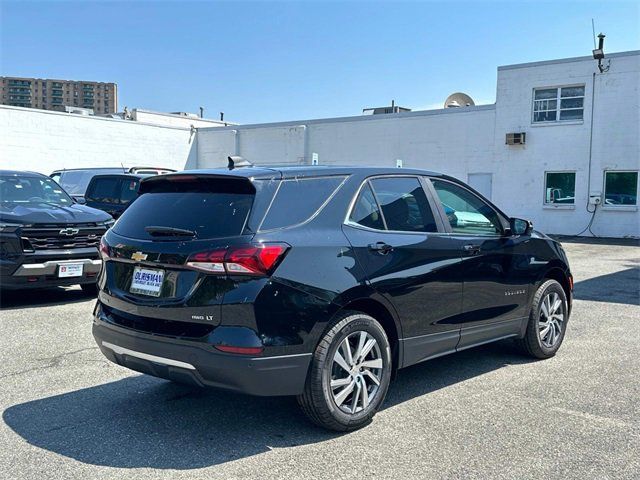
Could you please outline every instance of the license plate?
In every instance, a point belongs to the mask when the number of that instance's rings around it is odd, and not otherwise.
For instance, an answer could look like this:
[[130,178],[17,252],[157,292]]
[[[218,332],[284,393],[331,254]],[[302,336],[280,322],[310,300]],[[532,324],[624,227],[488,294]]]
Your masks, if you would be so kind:
[[135,267],[134,269],[132,281],[130,288],[130,292],[150,296],[159,297],[160,295],[165,272],[163,270]]
[[81,277],[83,274],[83,264],[60,264],[58,270],[58,278]]

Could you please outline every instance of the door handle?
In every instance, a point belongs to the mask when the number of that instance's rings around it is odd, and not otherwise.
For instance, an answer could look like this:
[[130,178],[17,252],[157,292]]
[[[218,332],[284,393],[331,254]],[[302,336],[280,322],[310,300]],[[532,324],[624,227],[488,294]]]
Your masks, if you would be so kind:
[[480,253],[480,245],[475,245],[469,244],[463,246],[462,249],[466,254],[471,255],[475,255],[479,253]]
[[373,251],[377,252],[380,254],[385,255],[392,251],[393,249],[394,248],[390,245],[383,242],[376,242],[378,243],[373,243],[368,245],[368,248]]

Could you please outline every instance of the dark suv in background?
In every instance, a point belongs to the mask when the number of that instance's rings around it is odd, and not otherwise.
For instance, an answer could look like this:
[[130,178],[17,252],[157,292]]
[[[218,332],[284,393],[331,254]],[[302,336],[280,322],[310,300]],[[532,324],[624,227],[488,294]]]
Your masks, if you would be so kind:
[[83,202],[85,193],[92,179],[97,175],[123,174],[146,175],[155,175],[175,172],[175,170],[161,167],[133,167],[129,168],[121,167],[99,167],[95,168],[87,168],[65,169],[57,170],[51,173],[50,177],[63,187],[67,193],[79,202]]
[[102,210],[108,213],[116,220],[138,196],[138,190],[141,179],[150,176],[141,174],[120,174],[103,174],[94,176],[91,180],[86,190],[84,197],[85,201],[88,206]]
[[111,216],[104,212],[77,203],[51,178],[37,173],[0,170],[0,289],[30,288],[80,284],[85,290],[95,291],[96,278],[102,263],[98,254],[98,248],[101,237],[113,223]]
[[258,395],[295,395],[311,420],[333,430],[352,430],[367,424],[383,403],[394,370],[495,340],[514,338],[525,352],[537,358],[553,357],[563,341],[571,308],[572,278],[561,244],[532,229],[530,222],[509,217],[468,186],[450,177],[420,170],[331,167],[257,168],[182,172],[142,180],[139,197],[104,236],[100,248],[105,264],[99,278],[99,299],[94,312],[93,334],[105,357],[125,367],[178,382],[222,388]]

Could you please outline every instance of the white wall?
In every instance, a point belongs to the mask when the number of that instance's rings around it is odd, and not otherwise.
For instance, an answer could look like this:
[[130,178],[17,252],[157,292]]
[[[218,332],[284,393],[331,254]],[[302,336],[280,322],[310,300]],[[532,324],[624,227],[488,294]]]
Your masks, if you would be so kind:
[[[610,69],[605,74],[596,73],[594,91],[594,74],[597,70],[596,62],[592,58],[572,59],[562,62],[543,62],[499,68],[496,100],[495,157],[501,168],[494,170],[494,185],[499,185],[494,200],[511,214],[532,219],[537,226],[550,233],[575,234],[587,227],[592,214],[586,210],[589,192],[603,194],[604,170],[638,170],[640,166],[640,148],[638,139],[640,135],[640,52],[630,52],[634,55],[609,55]],[[534,87],[557,87],[573,84],[585,84],[584,120],[568,124],[532,124],[532,97]],[[637,207],[602,207],[597,210],[591,231],[600,236],[640,236],[640,216]],[[544,171],[576,171],[575,206],[544,206]],[[505,146],[505,135],[509,132],[526,132],[526,146]],[[591,181],[589,187],[589,168],[592,97],[594,93],[593,143],[591,158]]]
[[151,125],[130,121],[89,116],[84,116],[7,106],[0,106],[0,168],[36,171],[47,174],[56,169],[87,167],[102,167],[147,165],[183,169],[187,165],[195,165],[197,154],[196,138],[189,128],[180,128]]
[[[638,170],[640,166],[640,51],[608,55],[609,71],[595,76],[596,64],[590,57],[499,67],[495,105],[381,115],[208,128],[199,128],[195,135],[190,128],[153,125],[142,122],[82,116],[0,105],[0,168],[28,169],[48,173],[55,169],[99,166],[150,165],[177,168],[206,168],[226,166],[228,155],[238,154],[257,164],[310,164],[313,153],[317,153],[321,164],[396,165],[396,159],[403,159],[404,166],[439,171],[467,181],[470,173],[491,173],[492,200],[510,215],[532,219],[537,228],[548,233],[576,234],[586,227],[592,217],[586,208],[589,191],[602,194],[604,170]],[[539,125],[532,123],[532,95],[535,87],[556,87],[571,84],[585,84],[584,121],[567,124]],[[640,236],[640,213],[637,207],[603,207],[596,212],[592,231],[601,236]],[[544,204],[544,171],[576,171],[576,202],[574,206],[549,207]],[[527,139],[525,146],[505,146],[505,133],[526,131]],[[590,149],[592,92],[594,96],[593,145]],[[150,118],[158,113],[139,111]]]
[[[498,74],[496,105],[383,115],[237,126],[231,128],[199,129],[197,165],[202,168],[226,165],[226,156],[236,153],[257,164],[311,163],[311,153],[318,153],[320,164],[347,164],[395,166],[396,159],[403,159],[404,166],[439,171],[467,181],[470,173],[492,173],[492,200],[509,214],[533,220],[537,229],[554,234],[577,234],[587,226],[592,215],[586,209],[589,191],[602,193],[604,169],[638,170],[640,165],[640,51],[608,55],[611,67],[607,73],[596,75],[590,188],[588,180],[591,124],[591,100],[596,62],[590,57],[499,67]],[[585,84],[584,120],[571,124],[536,125],[532,123],[533,88]],[[591,230],[598,235],[614,237],[640,236],[640,213],[637,207],[603,207],[597,211]],[[574,206],[552,207],[544,206],[544,171],[576,171],[576,202]],[[505,146],[505,135],[512,132],[526,132],[526,146]]]
[[199,141],[198,168],[208,168],[227,165],[227,155],[238,154],[256,164],[309,164],[313,153],[318,154],[320,164],[361,164],[385,166],[395,166],[397,159],[402,159],[405,167],[437,169],[453,167],[452,172],[462,173],[491,157],[494,134],[493,130],[495,110],[492,105],[455,110],[451,109],[373,116],[363,116],[261,125],[244,125],[231,128],[200,129],[198,133]]

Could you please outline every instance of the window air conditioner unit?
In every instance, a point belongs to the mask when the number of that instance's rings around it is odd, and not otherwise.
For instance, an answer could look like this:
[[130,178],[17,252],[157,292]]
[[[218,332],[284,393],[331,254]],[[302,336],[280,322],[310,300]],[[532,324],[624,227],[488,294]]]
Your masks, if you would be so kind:
[[505,144],[510,145],[523,145],[525,144],[526,134],[525,132],[522,132],[518,133],[507,133],[506,136],[506,140]]

